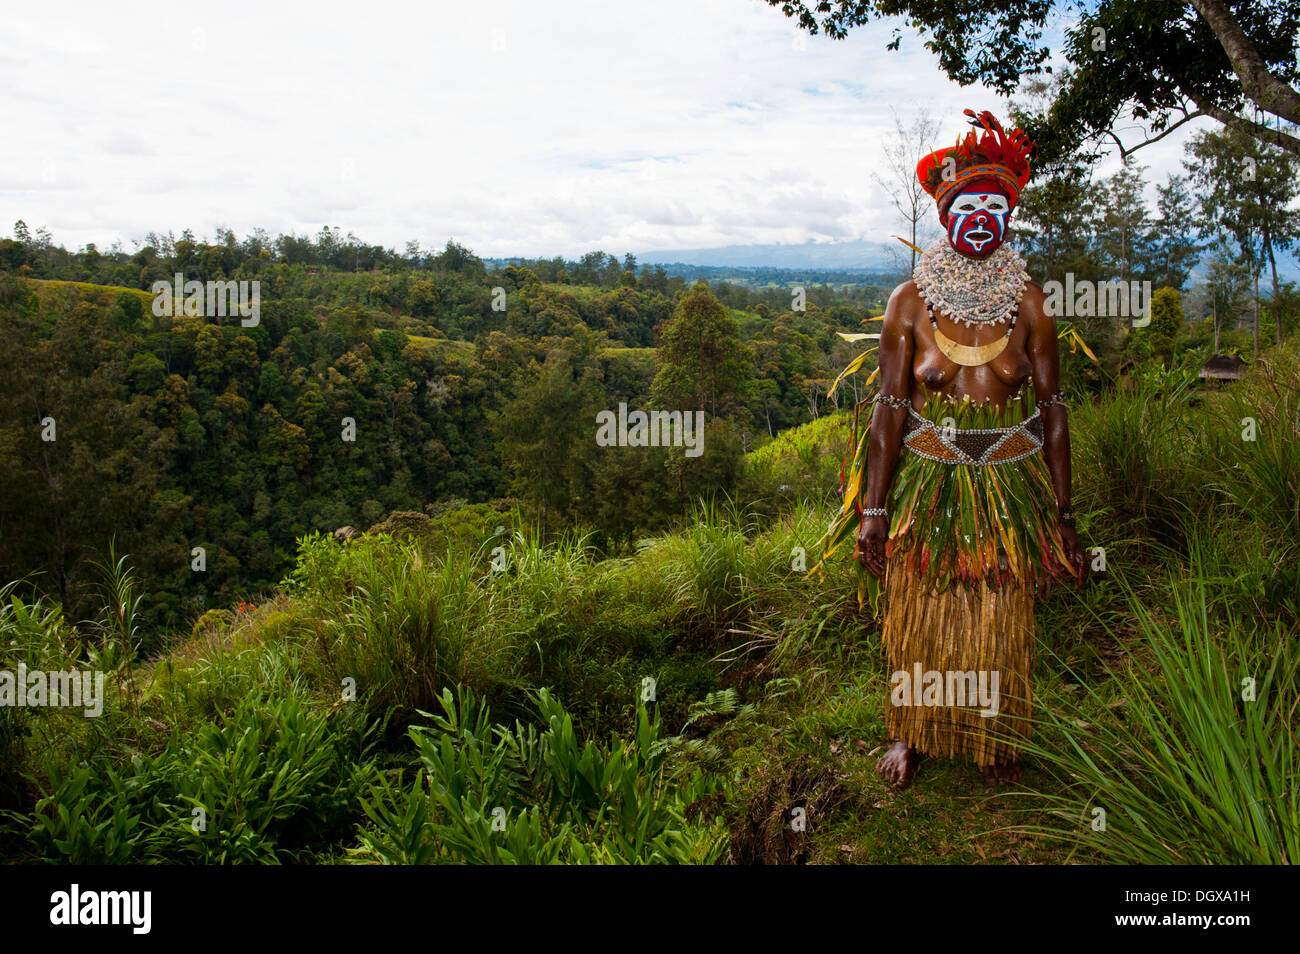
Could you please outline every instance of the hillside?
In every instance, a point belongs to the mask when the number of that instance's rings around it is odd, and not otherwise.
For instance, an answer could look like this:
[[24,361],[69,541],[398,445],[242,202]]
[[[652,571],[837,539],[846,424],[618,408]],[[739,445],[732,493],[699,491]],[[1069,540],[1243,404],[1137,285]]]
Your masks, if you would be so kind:
[[[621,557],[603,558],[579,535],[541,542],[529,520],[471,508],[403,516],[345,545],[316,535],[300,540],[293,572],[266,599],[204,614],[189,636],[149,661],[132,661],[143,595],[125,557],[107,567],[107,607],[84,652],[109,677],[99,718],[59,709],[0,708],[4,851],[10,860],[433,863],[465,861],[862,863],[871,862],[1285,862],[1296,858],[1300,825],[1292,790],[1300,759],[1287,729],[1298,695],[1300,434],[1300,356],[1293,347],[1261,361],[1241,384],[1207,392],[1179,370],[1135,379],[1133,389],[1075,408],[1071,420],[1081,537],[1106,552],[1086,591],[1058,590],[1038,604],[1037,747],[1022,787],[987,791],[973,767],[926,762],[913,789],[891,793],[873,772],[887,686],[877,624],[859,612],[843,561],[816,583],[791,567],[825,527],[844,417],[827,417],[790,432],[744,460],[750,507],[705,507]],[[54,670],[82,665],[82,644],[57,606],[7,593],[0,603],[0,668]],[[1255,705],[1240,705],[1240,675],[1256,679]],[[1106,834],[1094,829],[1095,807],[1106,808]],[[1255,439],[1243,440],[1241,419],[1256,419]]]
[[[743,451],[811,417],[846,347],[834,331],[857,326],[870,310],[856,300],[812,293],[806,312],[780,311],[783,296],[719,287],[738,319],[729,335],[740,350],[707,460],[685,462],[665,486],[666,448],[602,455],[590,435],[601,409],[649,406],[660,363],[654,340],[686,296],[684,283],[650,277],[607,285],[542,282],[528,269],[513,267],[488,275],[478,260],[451,250],[446,261],[365,274],[268,260],[218,247],[197,258],[229,257],[222,279],[261,282],[259,320],[154,313],[153,296],[137,287],[0,273],[0,323],[9,345],[0,357],[0,467],[8,491],[0,503],[0,580],[19,580],[23,596],[51,595],[81,619],[94,604],[94,562],[104,560],[110,541],[129,553],[150,595],[142,611],[150,650],[209,609],[260,599],[292,568],[297,539],[309,532],[372,527],[397,510],[431,513],[466,503],[546,515],[545,533],[591,529],[605,554],[627,550],[638,535],[662,530],[700,495],[732,493]],[[101,279],[126,276],[128,267],[46,263],[50,274],[88,272]],[[168,278],[173,265],[138,254],[142,284]],[[609,504],[600,488],[616,486],[633,509]],[[502,289],[505,310],[494,310],[492,288]]]

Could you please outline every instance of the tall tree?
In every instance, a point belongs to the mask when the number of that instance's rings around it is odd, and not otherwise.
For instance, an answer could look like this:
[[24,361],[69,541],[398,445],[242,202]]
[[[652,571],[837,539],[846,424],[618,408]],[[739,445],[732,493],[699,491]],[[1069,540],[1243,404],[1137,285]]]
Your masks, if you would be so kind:
[[1202,247],[1197,241],[1195,230],[1189,222],[1189,213],[1195,206],[1184,176],[1170,174],[1165,184],[1157,187],[1157,217],[1152,226],[1151,245],[1153,272],[1152,280],[1160,287],[1170,287],[1181,290],[1198,259]]
[[1145,186],[1144,167],[1127,165],[1102,182],[1098,192],[1100,199],[1100,219],[1097,225],[1098,251],[1109,277],[1126,282],[1145,273],[1149,255],[1148,236],[1151,224],[1144,194]]
[[1014,240],[1026,259],[1031,274],[1039,281],[1064,281],[1067,271],[1077,278],[1093,280],[1100,277],[1101,270],[1094,253],[1092,240],[1095,210],[1090,181],[1091,170],[1082,164],[1066,172],[1057,172],[1043,178],[1022,192],[1012,222]]
[[492,426],[500,443],[502,454],[515,475],[515,489],[518,495],[539,505],[544,520],[569,515],[587,479],[585,472],[591,456],[596,412],[606,404],[592,350],[580,344],[574,351],[551,349],[542,365],[529,368],[515,398],[503,408]]
[[[940,128],[938,120],[926,110],[920,109],[906,122],[897,110],[892,112],[894,132],[883,144],[884,175],[876,174],[875,179],[887,192],[904,225],[904,230],[912,246],[925,248],[934,232],[934,203],[917,178],[916,167],[922,158],[935,148],[935,142]],[[910,251],[909,276],[915,268],[918,254],[914,248]]]
[[[1230,236],[1249,270],[1254,287],[1255,311],[1254,348],[1259,351],[1259,275],[1266,263],[1271,268],[1274,299],[1278,294],[1276,251],[1289,248],[1300,238],[1300,212],[1288,207],[1300,193],[1300,159],[1280,148],[1259,141],[1240,129],[1229,129],[1218,131],[1203,131],[1188,141],[1186,165],[1198,189],[1206,230]],[[1281,322],[1277,323],[1277,344],[1281,341]]]
[[737,408],[753,371],[754,356],[739,338],[737,323],[727,308],[721,304],[703,282],[699,282],[682,299],[671,317],[660,329],[656,376],[652,385],[652,399],[659,407],[683,410],[703,409],[712,417],[727,414]]
[[1250,279],[1247,268],[1231,254],[1225,240],[1212,245],[1206,260],[1205,280],[1200,287],[1201,296],[1213,322],[1213,349],[1216,354],[1219,350],[1221,331],[1227,321],[1234,323],[1250,303],[1249,285]]

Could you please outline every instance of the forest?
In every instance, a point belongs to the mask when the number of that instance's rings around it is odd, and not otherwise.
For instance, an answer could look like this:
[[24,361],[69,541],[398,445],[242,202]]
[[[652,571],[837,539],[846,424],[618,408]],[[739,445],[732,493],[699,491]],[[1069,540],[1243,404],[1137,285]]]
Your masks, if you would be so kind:
[[[20,227],[5,246],[4,319],[13,343],[3,357],[6,499],[0,521],[0,576],[26,578],[77,613],[91,582],[86,570],[112,540],[133,558],[152,595],[145,617],[157,635],[187,628],[199,614],[273,588],[292,565],[296,540],[308,532],[376,526],[393,512],[430,513],[452,526],[494,524],[516,502],[534,509],[548,532],[583,525],[600,532],[602,546],[613,554],[639,532],[655,531],[699,494],[733,489],[740,455],[776,433],[822,412],[832,365],[850,352],[835,330],[855,330],[885,293],[873,285],[840,294],[826,287],[809,288],[807,310],[791,312],[789,292],[728,286],[690,292],[681,280],[597,253],[555,282],[542,282],[528,263],[488,273],[478,257],[451,242],[442,252],[405,258],[324,232],[313,241],[224,238],[216,244],[163,240],[132,255],[51,249]],[[608,456],[589,440],[597,411],[619,405],[696,399],[690,388],[661,373],[654,334],[677,313],[681,336],[704,333],[719,342],[717,356],[670,344],[670,353],[697,364],[717,359],[708,412],[714,422],[707,461],[686,461],[666,481],[667,450]],[[256,327],[238,318],[156,315],[149,286],[179,273],[194,281],[259,281],[262,304]],[[30,423],[54,420],[57,440],[44,441]],[[194,547],[205,550],[205,570],[191,570]],[[353,440],[342,438],[345,417],[355,422]]]
[[[0,502],[0,576],[83,615],[95,585],[92,567],[115,542],[148,586],[146,649],[187,630],[203,612],[270,592],[292,566],[297,542],[306,533],[377,527],[393,513],[417,513],[462,534],[497,526],[515,508],[548,533],[582,529],[610,556],[677,520],[701,497],[741,495],[742,458],[786,430],[850,406],[828,386],[857,350],[839,334],[865,332],[900,275],[852,285],[687,283],[657,267],[595,251],[577,260],[523,260],[493,269],[455,241],[434,252],[410,242],[401,254],[326,228],[314,237],[218,234],[210,242],[150,234],[137,251],[66,250],[20,221],[0,246],[0,303],[10,345],[0,359],[0,464],[9,491]],[[1294,283],[1279,278],[1255,315],[1250,270],[1223,235],[1187,232],[1188,181],[1172,176],[1148,212],[1140,166],[1068,192],[1056,178],[1028,190],[1021,207],[1023,253],[1039,281],[1148,281],[1154,288],[1150,334],[1130,334],[1112,314],[1082,315],[1075,324],[1100,361],[1066,355],[1064,378],[1078,393],[1096,393],[1138,362],[1233,350],[1251,355],[1257,335],[1269,344],[1293,329],[1298,311]],[[705,409],[710,453],[695,461],[656,447],[609,455],[590,440],[596,414],[619,406]],[[157,314],[150,288],[177,275],[194,282],[259,282],[262,305],[256,326],[234,317]],[[1207,136],[1201,152],[1224,153],[1233,143]],[[1207,263],[1198,281],[1189,276],[1202,256]]]

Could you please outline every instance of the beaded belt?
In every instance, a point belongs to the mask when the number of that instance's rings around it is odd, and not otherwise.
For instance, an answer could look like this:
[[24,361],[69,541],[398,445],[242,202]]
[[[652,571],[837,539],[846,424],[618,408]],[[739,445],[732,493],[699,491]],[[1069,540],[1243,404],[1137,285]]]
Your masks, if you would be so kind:
[[1015,462],[1039,452],[1043,445],[1043,423],[1038,409],[1017,425],[1002,428],[964,429],[937,426],[909,405],[903,433],[903,442],[914,454],[934,461],[982,466]]

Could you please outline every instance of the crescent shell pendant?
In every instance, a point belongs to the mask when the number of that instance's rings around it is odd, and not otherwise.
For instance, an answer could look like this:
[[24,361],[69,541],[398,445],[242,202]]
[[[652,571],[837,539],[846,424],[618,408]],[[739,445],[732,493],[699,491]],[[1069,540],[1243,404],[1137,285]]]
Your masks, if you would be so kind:
[[932,329],[935,342],[942,353],[952,361],[960,366],[973,367],[984,365],[996,358],[1006,349],[1010,336],[1004,335],[992,342],[978,346],[962,345],[952,340],[936,327]]

